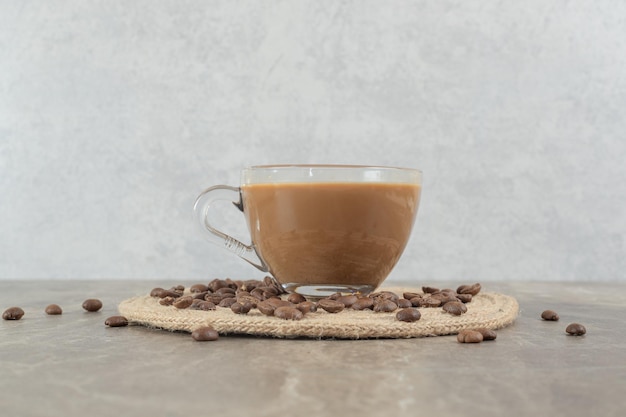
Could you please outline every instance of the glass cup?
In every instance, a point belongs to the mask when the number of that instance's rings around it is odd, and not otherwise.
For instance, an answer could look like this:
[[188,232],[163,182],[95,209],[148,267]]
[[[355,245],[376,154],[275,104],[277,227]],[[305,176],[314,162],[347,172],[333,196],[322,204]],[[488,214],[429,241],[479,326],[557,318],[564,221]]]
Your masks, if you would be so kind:
[[[324,297],[337,292],[366,294],[374,290],[384,281],[398,261],[407,243],[415,221],[421,195],[422,175],[420,170],[389,167],[341,165],[272,165],[248,167],[242,170],[240,187],[218,185],[207,189],[197,198],[194,208],[195,216],[211,242],[217,243],[245,260],[260,270],[269,273],[287,292],[296,292],[308,297]],[[210,220],[216,201],[229,200],[244,214],[252,242],[248,245],[219,230]]]

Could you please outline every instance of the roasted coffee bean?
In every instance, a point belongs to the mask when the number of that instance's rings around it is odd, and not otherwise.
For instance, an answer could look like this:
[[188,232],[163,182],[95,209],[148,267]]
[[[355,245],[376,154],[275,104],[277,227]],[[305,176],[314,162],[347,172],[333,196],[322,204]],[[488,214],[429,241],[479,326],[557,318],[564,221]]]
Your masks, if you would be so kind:
[[481,284],[479,283],[474,283],[476,284],[468,285],[462,285],[457,288],[456,292],[459,294],[470,294],[473,296],[477,295],[480,292],[481,288]]
[[446,312],[450,314],[458,316],[466,312],[467,308],[464,304],[459,301],[450,301],[443,305],[442,309]]
[[128,325],[128,321],[126,317],[122,316],[111,316],[105,320],[105,325],[111,327],[121,327],[126,326]]
[[267,287],[271,287],[275,289],[278,295],[286,293],[286,292],[282,286],[271,277],[270,276],[266,276],[263,281],[263,285]]
[[439,291],[439,289],[435,287],[426,286],[422,286],[422,291],[425,293],[434,293]]
[[249,302],[244,302],[243,304],[239,302],[234,302],[230,307],[231,311],[236,314],[248,314],[252,308],[252,304]]
[[192,305],[193,300],[192,296],[183,296],[178,298],[173,302],[173,306],[179,309],[183,309],[187,308]]
[[273,316],[276,306],[269,302],[269,300],[265,300],[257,304],[257,309],[263,314],[269,316]]
[[49,315],[61,315],[62,313],[62,309],[59,305],[55,304],[49,304],[45,309],[45,313]]
[[355,295],[344,295],[335,300],[341,302],[346,308],[350,308],[358,299],[359,298]]
[[421,303],[422,297],[420,296],[416,297],[414,297],[409,300],[411,303],[413,307],[420,307],[421,305]]
[[217,305],[224,299],[227,298],[233,298],[226,295],[222,295],[211,293],[207,293],[205,296],[205,300],[213,303]]
[[550,321],[557,321],[559,320],[559,316],[555,311],[551,310],[546,310],[542,312],[541,317],[543,320]]
[[84,309],[89,312],[95,312],[99,311],[102,307],[103,305],[101,301],[97,299],[88,299],[83,302],[82,307]]
[[210,326],[204,326],[206,327],[201,327],[194,330],[191,335],[194,340],[199,341],[213,341],[218,340],[219,336],[218,332]]
[[327,297],[328,299],[332,300],[336,300],[343,295],[342,293],[338,292],[336,292]]
[[195,305],[194,309],[198,310],[207,311],[211,311],[216,310],[216,306],[214,303],[207,301],[204,300],[199,302],[199,303]]
[[282,306],[284,307],[277,307],[274,311],[274,316],[286,320],[300,320],[305,316],[301,311],[294,307]]
[[494,330],[486,328],[478,328],[473,330],[480,332],[483,337],[483,340],[486,341],[494,340],[497,338],[497,334]]
[[440,300],[441,304],[443,305],[449,302],[454,301],[459,301],[456,295],[456,293],[442,292],[437,292],[439,293],[434,293],[430,295],[430,298],[433,299]]
[[171,306],[174,302],[177,299],[174,297],[168,296],[163,298],[162,297],[159,301],[159,304],[166,306]]
[[185,286],[180,284],[172,287],[171,286],[171,290],[174,291],[178,292],[183,293],[185,289]]
[[418,307],[423,307],[432,308],[441,306],[441,300],[439,299],[433,298],[429,293],[428,295],[423,297],[419,300]]
[[204,293],[208,292],[209,288],[208,285],[202,284],[195,284],[190,287],[190,292],[193,293]]
[[262,288],[258,287],[257,287],[250,292],[250,296],[255,298],[259,301],[262,301],[266,299],[265,292]]
[[216,279],[211,280],[208,285],[209,291],[214,292],[218,290],[220,288],[228,286],[228,283],[227,283],[222,280],[216,278]]
[[398,308],[403,308],[401,309],[413,307],[411,301],[405,298],[402,298],[397,301]]
[[586,328],[582,324],[576,323],[572,323],[567,326],[566,331],[567,334],[575,336],[580,336],[586,334]]
[[457,341],[460,343],[479,343],[483,341],[483,335],[479,331],[473,330],[461,330],[457,336]]
[[205,298],[208,293],[209,292],[201,292],[197,293],[192,293],[192,298],[196,299],[205,300]]
[[381,299],[383,300],[376,301],[374,305],[373,310],[375,312],[391,312],[395,311],[398,307],[398,306],[393,300],[389,299]]
[[403,298],[409,300],[413,299],[411,298],[420,297],[421,299],[421,294],[413,292],[404,292],[403,294]]
[[287,301],[288,301],[294,304],[298,304],[306,301],[306,298],[300,294],[296,293],[292,293],[287,297]]
[[238,295],[236,298],[237,302],[242,303],[240,304],[248,303],[253,307],[251,308],[256,308],[258,304],[258,303],[262,301],[258,299],[257,298],[252,296]]
[[150,293],[150,296],[158,298],[164,298],[168,296],[173,297],[177,297],[181,295],[177,292],[172,291],[157,287],[158,288],[153,288]]
[[296,308],[303,312],[305,314],[311,312],[316,312],[317,310],[317,305],[315,302],[309,301],[305,301],[296,305]]
[[368,297],[358,297],[357,301],[353,304],[352,304],[351,308],[354,310],[361,310],[372,309],[374,305],[374,301],[372,298]]
[[225,298],[220,301],[218,305],[221,307],[226,307],[230,308],[233,304],[237,302],[237,299],[233,297],[228,297],[230,298]]
[[256,289],[263,291],[265,298],[270,298],[270,297],[279,295],[279,292],[277,288],[263,285],[265,286],[257,287]]
[[337,313],[341,312],[345,308],[344,304],[338,301],[330,299],[321,299],[318,303],[318,307],[321,308],[329,313]]
[[228,287],[224,287],[220,288],[216,291],[214,291],[214,294],[223,295],[229,297],[231,297],[235,295],[236,291],[235,289]]
[[294,307],[295,305],[287,300],[283,300],[279,298],[271,298],[264,301],[269,303],[275,307],[287,306]]
[[261,281],[255,280],[247,280],[245,281],[244,281],[240,288],[249,292],[253,290],[257,287],[262,285]]
[[374,298],[375,302],[379,300],[390,300],[396,303],[399,298],[399,297],[396,293],[389,291],[383,291],[370,295],[371,298]]
[[396,319],[400,321],[409,322],[413,322],[418,320],[421,318],[421,314],[419,310],[415,308],[403,308],[396,313]]
[[464,303],[468,303],[471,302],[473,296],[471,294],[467,293],[468,294],[456,294],[456,298],[460,301]]
[[25,314],[23,309],[19,307],[10,307],[3,312],[2,318],[5,320],[20,320],[23,316]]

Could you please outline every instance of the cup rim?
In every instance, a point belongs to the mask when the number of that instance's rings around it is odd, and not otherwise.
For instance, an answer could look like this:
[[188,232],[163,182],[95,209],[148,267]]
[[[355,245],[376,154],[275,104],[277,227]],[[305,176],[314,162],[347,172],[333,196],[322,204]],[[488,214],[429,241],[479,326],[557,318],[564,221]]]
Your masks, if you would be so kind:
[[422,184],[422,171],[418,169],[375,165],[324,164],[275,164],[271,165],[253,165],[243,169],[241,173],[241,185],[276,183],[324,183],[335,182],[358,183],[379,183]]

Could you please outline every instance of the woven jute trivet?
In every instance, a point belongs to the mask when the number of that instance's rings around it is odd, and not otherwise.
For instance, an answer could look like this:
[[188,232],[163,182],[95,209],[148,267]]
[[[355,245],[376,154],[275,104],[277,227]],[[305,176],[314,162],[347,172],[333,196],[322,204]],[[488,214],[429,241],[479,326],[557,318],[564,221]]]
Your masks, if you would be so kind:
[[[245,315],[234,314],[229,308],[217,307],[216,311],[204,311],[184,309],[160,305],[157,299],[148,295],[131,298],[121,302],[118,307],[120,314],[126,317],[132,323],[166,330],[191,332],[198,327],[211,326],[221,334],[242,334],[283,338],[307,337],[312,338],[362,339],[371,338],[411,338],[455,334],[462,330],[483,327],[495,330],[511,324],[518,315],[519,306],[515,298],[502,294],[481,292],[474,297],[470,303],[466,304],[468,311],[460,316],[454,316],[445,312],[440,308],[419,308],[422,315],[420,320],[410,323],[398,321],[395,316],[396,312],[388,313],[374,312],[370,310],[358,311],[347,309],[339,313],[331,314],[320,309],[314,313],[307,313],[303,320],[295,321],[266,316],[254,309]],[[400,294],[404,292],[422,292],[411,288],[382,288]]]

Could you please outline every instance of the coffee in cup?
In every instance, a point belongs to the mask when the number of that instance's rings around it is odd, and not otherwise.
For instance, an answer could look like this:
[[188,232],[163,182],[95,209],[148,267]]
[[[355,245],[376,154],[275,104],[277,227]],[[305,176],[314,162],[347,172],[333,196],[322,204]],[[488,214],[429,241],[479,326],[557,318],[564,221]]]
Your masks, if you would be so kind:
[[[421,191],[421,172],[413,169],[381,167],[334,165],[275,165],[250,167],[243,170],[240,187],[218,186],[209,188],[199,196],[195,206],[196,216],[212,241],[223,245],[262,271],[269,272],[285,290],[311,297],[322,297],[337,292],[367,294],[379,286],[389,274],[398,261],[406,246],[417,214]],[[244,214],[251,237],[251,244],[245,244],[216,229],[209,220],[213,202],[224,199],[232,201]]]

